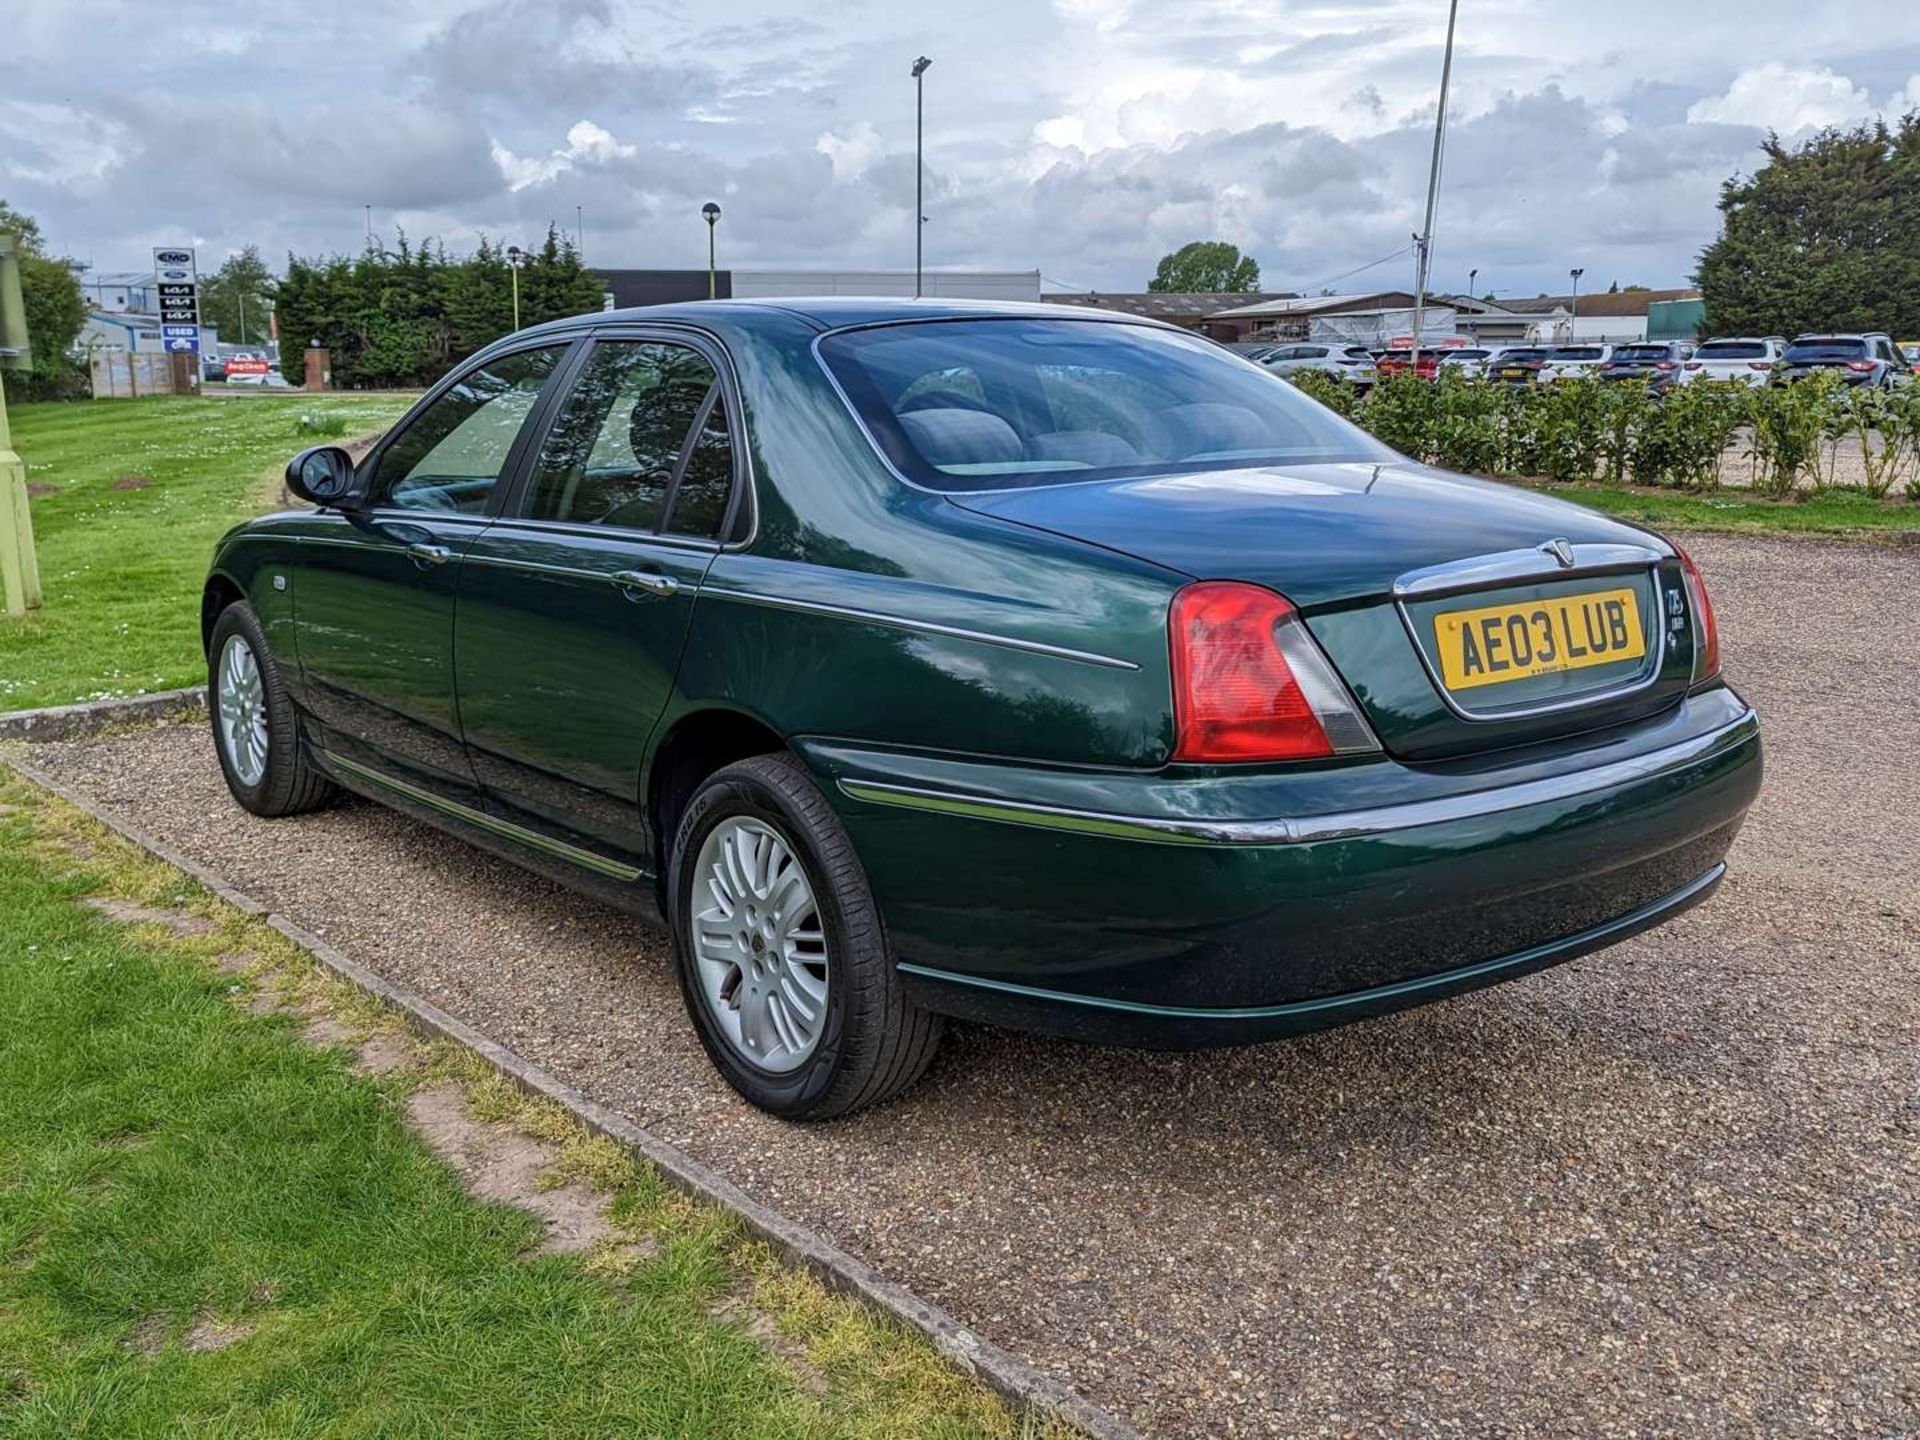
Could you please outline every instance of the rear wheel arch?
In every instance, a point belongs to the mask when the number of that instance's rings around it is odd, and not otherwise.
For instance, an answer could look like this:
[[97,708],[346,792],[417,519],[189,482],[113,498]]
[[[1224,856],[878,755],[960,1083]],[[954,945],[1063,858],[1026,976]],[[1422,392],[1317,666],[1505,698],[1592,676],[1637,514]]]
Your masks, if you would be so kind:
[[647,771],[645,813],[654,841],[660,884],[664,885],[667,856],[686,805],[707,777],[728,765],[755,755],[791,753],[784,738],[764,721],[741,710],[712,707],[692,711],[676,719],[654,747]]

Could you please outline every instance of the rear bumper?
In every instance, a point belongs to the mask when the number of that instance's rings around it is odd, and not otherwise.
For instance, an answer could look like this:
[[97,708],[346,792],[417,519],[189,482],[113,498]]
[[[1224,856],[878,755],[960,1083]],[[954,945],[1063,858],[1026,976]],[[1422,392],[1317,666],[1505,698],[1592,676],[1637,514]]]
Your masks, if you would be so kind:
[[1575,756],[1478,772],[1377,762],[1307,774],[1233,777],[1203,781],[1051,771],[804,743],[799,747],[828,786],[871,879],[911,990],[927,1006],[948,1013],[1104,1041],[1169,1048],[1241,1043],[1339,1023],[1510,978],[1617,942],[1705,898],[1761,782],[1758,722],[1729,690],[1689,697],[1673,716]]

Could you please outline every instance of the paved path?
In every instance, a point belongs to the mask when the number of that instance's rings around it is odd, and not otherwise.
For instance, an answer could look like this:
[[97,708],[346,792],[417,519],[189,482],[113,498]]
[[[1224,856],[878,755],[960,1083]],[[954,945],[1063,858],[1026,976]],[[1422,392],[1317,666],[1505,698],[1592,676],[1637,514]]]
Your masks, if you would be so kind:
[[1649,937],[1529,979],[1400,1016],[1244,1052],[1147,1056],[962,1028],[925,1084],[899,1105],[829,1127],[787,1128],[739,1105],[714,1077],[688,1029],[658,941],[620,917],[365,803],[294,822],[256,823],[229,804],[198,725],[35,749],[39,761],[343,947],[660,1134],[1117,1412],[1165,1435],[1920,1435],[1920,579],[1920,551],[1703,537],[1692,545],[1718,596],[1731,672],[1767,721],[1768,787],[1735,851],[1733,876],[1714,901]]

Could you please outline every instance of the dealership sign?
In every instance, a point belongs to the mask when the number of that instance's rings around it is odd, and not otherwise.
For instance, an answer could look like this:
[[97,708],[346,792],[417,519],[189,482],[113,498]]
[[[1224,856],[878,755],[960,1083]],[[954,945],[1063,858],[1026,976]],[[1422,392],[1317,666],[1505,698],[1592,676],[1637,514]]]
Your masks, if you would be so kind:
[[158,304],[164,346],[167,351],[199,352],[200,338],[196,259],[193,249],[177,247],[154,247],[153,254]]
[[271,367],[267,360],[259,358],[243,358],[235,357],[224,362],[228,378],[241,375],[254,375],[263,376],[269,373]]

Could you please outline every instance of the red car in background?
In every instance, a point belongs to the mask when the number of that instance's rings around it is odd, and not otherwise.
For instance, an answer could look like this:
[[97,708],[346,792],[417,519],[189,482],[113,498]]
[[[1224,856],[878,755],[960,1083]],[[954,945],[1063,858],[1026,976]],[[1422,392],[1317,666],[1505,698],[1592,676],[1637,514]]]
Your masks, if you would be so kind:
[[[1398,348],[1385,351],[1376,359],[1376,370],[1380,380],[1388,380],[1403,374],[1414,367],[1413,353],[1410,349]],[[1416,372],[1419,378],[1431,381],[1436,377],[1441,353],[1438,349],[1423,348],[1420,352]]]

